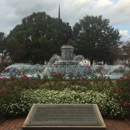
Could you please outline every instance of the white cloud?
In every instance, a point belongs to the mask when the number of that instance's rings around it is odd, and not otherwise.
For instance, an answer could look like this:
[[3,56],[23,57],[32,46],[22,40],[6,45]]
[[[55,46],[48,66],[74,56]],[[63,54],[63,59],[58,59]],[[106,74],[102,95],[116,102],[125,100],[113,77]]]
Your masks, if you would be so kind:
[[126,42],[127,41],[130,39],[129,31],[127,30],[120,30],[119,32],[122,37],[121,40]]
[[111,22],[112,24],[116,24],[129,23],[130,19],[129,15],[130,17],[130,0],[118,0],[118,2],[117,3],[113,3],[113,5],[109,7],[106,13],[106,16],[110,18],[111,18]]
[[[110,25],[114,26],[118,26],[119,31],[120,30],[128,30],[128,34],[126,35],[121,34],[123,35],[122,36],[127,38],[130,37],[129,35],[130,29],[130,22],[129,24],[130,18],[130,0],[21,0],[23,1],[17,0],[0,0],[0,10],[1,8],[0,15],[1,21],[0,28],[0,32],[2,31],[8,34],[10,30],[12,30],[16,25],[21,23],[22,19],[27,16],[32,14],[34,12],[45,12],[49,15],[53,17],[58,17],[58,7],[60,3],[61,9],[61,17],[64,22],[69,22],[71,26],[72,26],[86,15],[92,15],[96,16],[99,15],[103,15],[103,18],[110,19]],[[121,28],[119,28],[123,25],[125,25]]]
[[128,34],[128,30],[121,30],[119,31],[121,35],[127,36]]

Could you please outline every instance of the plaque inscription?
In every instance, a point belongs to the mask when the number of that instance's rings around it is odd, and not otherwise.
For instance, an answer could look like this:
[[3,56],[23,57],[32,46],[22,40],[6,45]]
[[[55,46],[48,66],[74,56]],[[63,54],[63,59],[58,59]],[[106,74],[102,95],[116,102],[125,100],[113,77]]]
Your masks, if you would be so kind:
[[92,105],[72,105],[68,104],[70,105],[37,105],[35,106],[32,114],[31,115],[30,119],[27,124],[27,126],[46,126],[88,126],[86,125],[93,126],[101,126],[101,123],[95,110],[95,107]]

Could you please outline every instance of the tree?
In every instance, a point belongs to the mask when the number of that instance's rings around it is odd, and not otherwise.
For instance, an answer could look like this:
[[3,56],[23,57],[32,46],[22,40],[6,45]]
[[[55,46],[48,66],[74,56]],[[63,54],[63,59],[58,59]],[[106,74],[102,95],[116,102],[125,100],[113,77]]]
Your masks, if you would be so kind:
[[4,32],[0,32],[0,49],[1,59],[2,63],[3,63],[7,55],[7,43],[8,39],[7,41],[7,35],[6,37]]
[[24,49],[23,45],[22,45],[15,40],[11,40],[13,39],[9,40],[7,48],[7,53],[8,51],[10,58],[11,56],[11,60],[15,62],[21,62],[23,59],[24,61],[24,59],[26,52],[25,53]]
[[128,41],[124,43],[122,47],[125,53],[130,57],[130,41]]
[[122,47],[124,53],[123,53],[126,57],[128,60],[129,63],[130,61],[130,41],[128,41],[124,43]]
[[109,20],[107,19],[103,19],[102,16],[89,16],[87,15],[77,23],[74,25],[73,30],[74,43],[73,44],[76,49],[75,48],[75,53],[77,54],[81,54],[85,56],[86,58],[90,59],[91,63],[94,61],[103,61],[109,63],[113,61],[114,59],[114,58],[110,50],[112,46],[113,46],[117,45],[120,41],[120,38],[119,31],[115,29],[111,26],[109,26]]
[[44,63],[45,60],[49,60],[53,54],[57,53],[60,54],[60,48],[64,43],[65,40],[64,31],[65,26],[64,28],[65,23],[64,23],[60,20],[56,18],[52,18],[44,12],[40,12],[36,13],[33,13],[33,14],[22,19],[22,24],[18,25],[11,31],[9,35],[10,39],[15,39],[24,49],[25,53],[24,58],[21,59],[21,62],[41,63]]
[[122,48],[121,50],[120,45],[115,45],[110,47],[110,52],[112,55],[112,59],[117,60],[117,59],[121,59],[122,57]]

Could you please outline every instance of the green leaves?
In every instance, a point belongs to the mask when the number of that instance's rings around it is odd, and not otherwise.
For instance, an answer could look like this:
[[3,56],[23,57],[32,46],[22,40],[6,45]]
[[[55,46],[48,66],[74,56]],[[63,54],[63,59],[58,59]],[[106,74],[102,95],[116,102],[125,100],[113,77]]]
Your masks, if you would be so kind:
[[[94,60],[97,61],[111,62],[113,60],[110,56],[111,53],[109,51],[111,46],[118,44],[118,43],[120,39],[119,31],[115,29],[111,26],[109,26],[109,20],[107,19],[103,19],[102,16],[89,16],[87,15],[77,23],[75,25],[73,29],[73,33],[75,40],[75,45],[74,43],[75,48],[78,48],[78,50],[74,51],[78,54],[81,54],[92,61]],[[81,50],[83,51],[80,51]]]
[[[22,51],[18,52],[25,57],[20,59],[20,62],[43,63],[49,60],[53,54],[59,54],[60,56],[60,49],[62,45],[66,44],[66,41],[64,33],[65,27],[65,23],[60,20],[57,18],[53,18],[48,15],[44,12],[37,12],[39,13],[34,13],[24,18],[23,19],[21,24],[16,26],[9,34],[9,38],[15,40],[20,44],[21,44],[25,51],[24,56]],[[75,55],[80,54],[91,60],[91,63],[93,60],[98,61],[103,61],[108,63],[112,62],[114,57],[114,53],[110,52],[111,48],[119,43],[120,39],[119,31],[115,29],[111,26],[109,24],[109,20],[107,19],[103,19],[102,16],[90,16],[86,15],[83,19],[79,20],[79,22],[74,25],[73,29],[73,33],[72,44],[75,48]],[[17,62],[16,58],[14,58],[11,54],[11,59],[15,62]],[[17,56],[14,52],[14,56],[16,56],[17,58]]]
[[[39,78],[30,78],[24,75],[20,78],[13,77],[9,79],[3,78],[0,79],[0,115],[3,116],[10,116],[23,115],[28,113],[31,107],[34,103],[53,104],[63,104],[67,103],[72,104],[85,104],[89,103],[96,104],[98,105],[102,115],[105,116],[113,118],[115,117],[118,118],[123,118],[124,116],[128,116],[130,110],[125,108],[129,106],[130,96],[129,90],[130,78],[129,73],[120,79],[115,81],[109,79],[94,77],[91,79],[84,78],[78,77],[72,78],[73,76],[71,72],[69,80],[62,79],[63,74],[61,73],[52,73],[52,79],[42,79],[38,77]],[[100,72],[102,68],[99,68]]]
[[0,33],[0,48],[1,60],[2,64],[3,63],[7,56],[7,43],[8,39],[6,35],[5,37],[5,33],[1,32]]
[[37,103],[50,104],[63,104],[67,103],[72,104],[85,104],[89,103],[96,104],[98,105],[102,115],[105,116],[111,117],[112,118],[116,117],[121,118],[125,116],[125,112],[117,101],[114,98],[113,100],[109,98],[109,93],[107,92],[100,92],[93,90],[87,90],[83,92],[79,90],[78,91],[74,90],[69,89],[71,88],[66,88],[63,90],[54,90],[42,89],[38,89],[32,90],[34,89],[28,89],[22,90],[19,96],[19,100],[15,102],[11,102],[10,100],[10,103],[6,104],[6,102],[1,105],[1,108],[2,106],[5,113],[4,117],[5,116],[13,116],[27,114],[29,111],[32,105]]

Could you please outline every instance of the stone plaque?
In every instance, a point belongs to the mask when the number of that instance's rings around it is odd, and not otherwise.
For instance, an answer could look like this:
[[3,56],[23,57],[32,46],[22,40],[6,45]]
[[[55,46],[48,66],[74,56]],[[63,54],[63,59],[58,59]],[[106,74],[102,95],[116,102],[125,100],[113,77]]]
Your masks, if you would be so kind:
[[35,105],[33,112],[30,119],[27,124],[27,126],[32,125],[39,125],[37,126],[45,125],[49,125],[47,126],[54,125],[60,125],[64,126],[69,125],[82,126],[89,125],[100,126],[101,124],[101,123],[95,110],[93,105]]
[[90,127],[98,128],[100,127],[105,128],[105,126],[100,114],[99,110],[96,104],[34,104],[31,109],[24,123],[23,128],[23,129],[26,128],[34,127],[38,129],[38,128],[45,127],[49,128],[60,127],[81,127],[86,127],[87,129],[88,125]]

